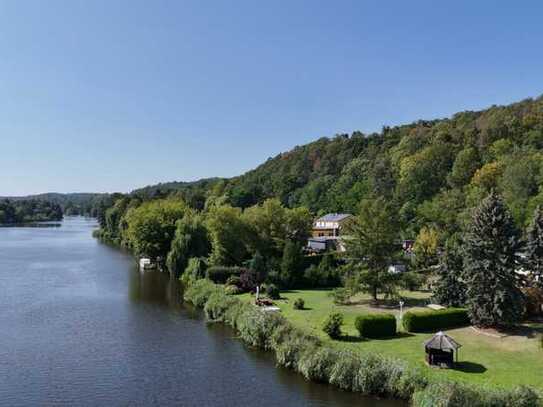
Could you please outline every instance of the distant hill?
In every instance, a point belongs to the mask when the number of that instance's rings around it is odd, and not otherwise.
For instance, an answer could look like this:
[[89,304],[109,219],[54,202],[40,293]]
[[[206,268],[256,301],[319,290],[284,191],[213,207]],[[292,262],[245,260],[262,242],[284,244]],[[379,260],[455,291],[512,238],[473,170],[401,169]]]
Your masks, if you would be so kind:
[[369,134],[358,132],[322,138],[270,158],[253,170],[232,178],[211,178],[190,182],[170,182],[147,186],[133,191],[129,194],[43,194],[34,196],[61,205],[66,212],[103,214],[120,197],[129,197],[135,206],[141,201],[174,195],[183,199],[194,208],[202,209],[211,203],[225,203],[244,208],[260,203],[269,198],[276,197],[287,207],[306,206],[316,215],[328,212],[356,212],[361,200],[369,197],[382,196],[396,208],[404,236],[413,237],[424,226],[432,226],[447,235],[458,231],[474,206],[492,190],[498,191],[504,198],[518,224],[525,225],[536,205],[543,205],[543,96],[504,106],[495,106],[479,111],[464,111],[445,119],[417,121],[409,124],[391,127],[384,126],[381,132]]
[[143,188],[131,193],[142,198],[176,194],[193,203],[194,207],[202,208],[208,199],[220,199],[235,206],[247,207],[276,196],[288,207],[305,206],[315,213],[332,212],[355,212],[361,199],[377,195],[383,196],[396,206],[405,228],[415,230],[425,224],[454,229],[461,223],[465,213],[493,188],[502,194],[519,224],[525,223],[534,207],[543,201],[543,96],[504,106],[495,106],[479,111],[464,111],[445,119],[433,120],[420,120],[409,124],[391,127],[385,126],[380,133],[366,134],[359,132],[320,139],[277,155],[247,173],[228,179],[214,178],[191,182],[171,182]]
[[98,201],[108,196],[110,194],[94,193],[43,193],[34,195],[10,197],[0,197],[0,199],[8,199],[14,201],[24,201],[37,200],[59,205],[65,215],[91,215]]

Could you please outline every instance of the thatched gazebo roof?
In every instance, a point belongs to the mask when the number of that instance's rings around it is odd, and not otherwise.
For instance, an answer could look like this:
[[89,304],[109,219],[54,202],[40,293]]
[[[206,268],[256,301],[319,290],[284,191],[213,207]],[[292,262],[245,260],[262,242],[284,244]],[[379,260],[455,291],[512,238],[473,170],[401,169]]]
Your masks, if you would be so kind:
[[441,332],[436,333],[433,337],[423,343],[426,349],[447,350],[451,350],[456,351],[462,346],[452,338],[444,333],[445,332]]

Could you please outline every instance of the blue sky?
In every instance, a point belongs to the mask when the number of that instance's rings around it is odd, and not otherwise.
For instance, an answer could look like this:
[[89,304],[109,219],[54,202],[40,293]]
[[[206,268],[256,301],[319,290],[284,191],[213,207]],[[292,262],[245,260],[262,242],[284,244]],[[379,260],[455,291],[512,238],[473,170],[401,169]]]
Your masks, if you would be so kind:
[[280,152],[324,136],[356,130],[371,132],[388,125],[448,116],[457,111],[479,109],[494,104],[503,104],[543,94],[543,1],[504,2],[488,1],[204,1],[112,1],[0,1],[0,195],[16,195],[41,192],[126,191],[155,182],[238,175]]

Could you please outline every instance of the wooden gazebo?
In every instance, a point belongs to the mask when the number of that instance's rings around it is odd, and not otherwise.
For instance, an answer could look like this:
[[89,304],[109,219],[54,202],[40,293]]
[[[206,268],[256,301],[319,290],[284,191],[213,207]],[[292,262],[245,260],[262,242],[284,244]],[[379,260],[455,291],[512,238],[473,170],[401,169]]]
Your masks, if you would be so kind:
[[455,362],[455,354],[458,362],[458,350],[461,346],[451,337],[440,331],[431,338],[423,343],[424,344],[426,355],[426,361],[430,366],[449,367],[449,368],[453,366]]

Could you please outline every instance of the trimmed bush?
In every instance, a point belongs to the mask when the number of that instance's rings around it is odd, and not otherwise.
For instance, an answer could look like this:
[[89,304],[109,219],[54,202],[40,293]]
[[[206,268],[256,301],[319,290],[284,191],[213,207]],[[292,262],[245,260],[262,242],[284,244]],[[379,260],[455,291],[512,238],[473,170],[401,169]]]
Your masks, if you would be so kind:
[[268,284],[265,289],[266,293],[266,294],[269,298],[273,300],[277,300],[280,299],[280,292],[277,286],[273,284]]
[[[342,389],[369,395],[392,396],[406,400],[411,399],[414,407],[465,407],[469,406],[486,407],[533,407],[542,405],[538,392],[523,385],[512,390],[497,390],[476,386],[439,380],[429,383],[426,377],[421,371],[408,367],[405,362],[384,357],[377,354],[335,350],[321,344],[318,338],[296,328],[280,315],[266,313],[249,303],[227,295],[224,289],[205,279],[193,280],[185,292],[185,299],[199,307],[203,307],[208,320],[216,322],[220,321],[231,325],[239,334],[239,338],[249,345],[264,349],[274,350],[278,364],[296,370],[308,379],[330,383]],[[342,314],[331,314],[328,319],[329,324],[338,334],[343,320]]]
[[333,313],[328,316],[324,322],[323,326],[323,330],[330,338],[335,339],[340,338],[342,334],[341,329],[342,324],[343,326],[343,315],[340,313]]
[[297,310],[303,310],[305,306],[305,302],[303,298],[298,298],[294,301],[293,306],[293,308]]
[[391,337],[396,335],[396,327],[397,325],[395,316],[393,314],[383,313],[377,314],[366,314],[358,316],[355,321],[355,326],[361,337],[370,338],[376,338]]
[[218,284],[222,284],[226,283],[229,278],[233,276],[239,277],[244,268],[237,267],[213,266],[206,269],[206,277],[213,282]]
[[456,308],[448,308],[450,309],[439,310],[409,311],[403,315],[402,321],[404,329],[409,332],[427,332],[451,328],[469,325],[470,323],[467,311],[468,310]]

